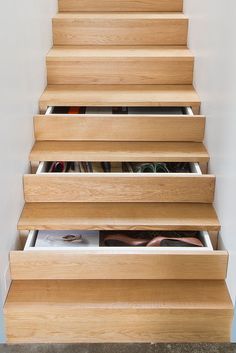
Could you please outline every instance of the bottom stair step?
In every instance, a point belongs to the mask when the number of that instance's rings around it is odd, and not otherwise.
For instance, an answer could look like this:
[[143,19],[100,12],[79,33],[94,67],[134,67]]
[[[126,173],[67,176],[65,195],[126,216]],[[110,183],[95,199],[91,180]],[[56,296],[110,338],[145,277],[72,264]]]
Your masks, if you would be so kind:
[[9,343],[38,343],[115,342],[230,342],[230,335],[233,310],[232,304],[224,281],[173,281],[122,280],[76,281],[13,281],[5,306],[5,315],[7,331],[7,339]]

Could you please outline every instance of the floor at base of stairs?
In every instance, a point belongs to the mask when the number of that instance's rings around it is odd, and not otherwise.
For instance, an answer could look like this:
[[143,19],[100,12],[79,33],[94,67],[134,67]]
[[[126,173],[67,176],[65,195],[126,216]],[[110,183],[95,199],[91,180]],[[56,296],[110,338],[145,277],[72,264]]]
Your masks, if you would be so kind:
[[0,345],[0,353],[71,353],[141,353],[208,353],[236,353],[236,344],[71,344],[61,344],[57,345],[53,344],[38,344],[33,345]]

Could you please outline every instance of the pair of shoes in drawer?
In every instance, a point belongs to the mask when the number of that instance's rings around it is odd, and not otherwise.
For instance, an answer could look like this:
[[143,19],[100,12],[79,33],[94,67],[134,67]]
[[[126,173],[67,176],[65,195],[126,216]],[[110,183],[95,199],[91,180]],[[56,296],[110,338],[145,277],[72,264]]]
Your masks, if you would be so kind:
[[109,233],[105,232],[101,232],[101,246],[116,247],[125,247],[129,246],[134,247],[138,246],[153,247],[204,247],[203,243],[198,236],[198,232],[165,232],[161,231],[151,232],[140,232],[111,232]]
[[189,163],[182,162],[174,163],[176,162],[165,163],[161,162],[145,163],[133,163],[125,162],[123,167],[124,171],[128,172],[139,173],[189,173],[191,172]]
[[171,163],[155,162],[140,163],[128,162],[71,162],[56,161],[51,163],[49,169],[50,173],[88,173],[123,173],[121,172],[130,173],[190,173],[191,171],[189,163],[181,162],[176,163],[172,162]]
[[81,172],[81,167],[79,162],[71,162],[55,161],[57,162],[53,162],[50,164],[48,172],[51,173],[64,173],[77,172]]

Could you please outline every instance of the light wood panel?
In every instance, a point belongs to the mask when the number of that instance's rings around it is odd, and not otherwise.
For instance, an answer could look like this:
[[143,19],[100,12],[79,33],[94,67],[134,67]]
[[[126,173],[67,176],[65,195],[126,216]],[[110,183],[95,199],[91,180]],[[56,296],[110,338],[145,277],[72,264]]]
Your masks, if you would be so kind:
[[26,203],[19,221],[18,226],[18,230],[44,230],[48,229],[55,230],[79,230],[155,230],[198,230],[219,231],[220,225],[215,210],[211,204],[162,203],[88,203]]
[[47,57],[47,63],[48,83],[51,84],[192,84],[193,78],[193,66],[194,60],[192,55],[189,50],[185,48],[167,47],[123,47],[119,46],[115,47],[102,47],[54,47],[49,53]]
[[40,108],[42,112],[45,112],[48,106],[190,106],[194,108],[195,115],[197,114],[200,106],[200,100],[193,86],[189,85],[116,85],[49,85],[41,97],[40,102]]
[[214,201],[215,177],[210,175],[195,176],[184,174],[180,174],[176,175],[172,174],[160,174],[156,175],[150,174],[128,174],[130,173],[118,174],[114,173],[110,174],[80,173],[82,174],[59,174],[51,174],[29,175],[24,175],[24,193],[26,202],[189,202],[210,203]]
[[205,164],[209,161],[209,156],[203,144],[199,143],[166,142],[101,142],[93,142],[51,141],[37,141],[34,145],[30,155],[30,159],[32,162],[41,161],[51,161],[55,160],[66,161],[126,161],[131,162],[146,161],[173,162],[200,162]]
[[38,343],[54,342],[59,343],[97,342],[225,342],[230,340],[230,335],[233,312],[233,307],[224,281],[213,281],[209,280],[193,281],[143,280],[101,281],[50,281],[13,281],[5,307],[7,339],[9,343],[21,343],[25,342]]
[[84,253],[78,253],[69,250],[67,251],[15,251],[11,252],[10,260],[11,276],[12,280],[36,280],[43,279],[47,280],[58,279],[66,280],[71,279],[172,279],[226,279],[228,257],[227,252],[213,251],[205,253],[178,252],[174,254],[171,252],[167,252],[160,254],[147,254],[144,249],[142,254],[95,254],[89,250]]
[[59,13],[53,19],[53,36],[55,45],[187,45],[188,20],[183,14],[177,13],[87,13]]
[[[36,140],[58,140],[74,141],[78,140],[85,141],[89,141],[93,140],[98,141],[179,141],[183,142],[187,141],[200,142],[203,140],[205,131],[205,118],[202,116],[188,117],[190,116],[181,116],[137,115],[115,115],[95,115],[77,115],[75,116],[61,115],[46,116],[40,115],[34,117],[35,136]],[[106,128],[101,128],[103,126]]]
[[183,10],[183,0],[121,0],[117,1],[103,0],[59,0],[59,11],[69,12],[72,11],[76,12],[95,11],[107,12],[118,11],[128,11],[135,12],[142,11],[146,12],[150,11],[161,12],[177,12]]

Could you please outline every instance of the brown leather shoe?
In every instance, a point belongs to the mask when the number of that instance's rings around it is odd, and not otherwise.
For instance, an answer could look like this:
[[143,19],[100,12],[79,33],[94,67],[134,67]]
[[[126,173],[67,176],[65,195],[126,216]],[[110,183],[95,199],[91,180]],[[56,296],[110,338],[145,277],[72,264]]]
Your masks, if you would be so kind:
[[[193,237],[186,237],[180,238],[169,237],[160,236],[153,238],[149,243],[148,241],[147,247],[159,247],[163,246],[161,244],[164,240],[177,242],[180,244],[179,246],[181,247],[182,245],[184,246],[202,247],[204,246],[201,241],[197,238]],[[181,245],[181,242],[183,244]],[[168,246],[170,246],[169,244]]]
[[148,239],[144,239],[134,238],[121,234],[117,234],[113,235],[110,235],[106,236],[103,240],[102,246],[137,246],[146,246],[149,241]]

